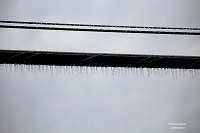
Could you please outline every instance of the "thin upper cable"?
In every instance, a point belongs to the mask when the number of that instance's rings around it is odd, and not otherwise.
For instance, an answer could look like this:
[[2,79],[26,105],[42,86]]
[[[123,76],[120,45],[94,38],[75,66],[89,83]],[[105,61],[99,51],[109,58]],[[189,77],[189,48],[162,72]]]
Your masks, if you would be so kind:
[[[184,28],[166,27],[155,27],[137,26],[127,26],[109,25],[101,25],[83,24],[74,24],[56,23],[37,22],[13,21],[7,21],[1,20],[0,23],[0,28],[8,28],[27,29],[33,29],[48,30],[52,30],[71,31],[81,31],[100,32],[127,33],[136,33],[155,34],[165,34],[184,35],[200,35],[200,28]],[[138,30],[139,29],[146,29],[144,30]],[[98,29],[94,27],[99,27]],[[52,27],[52,26],[56,26],[57,27]],[[177,30],[181,30],[182,31],[177,31]],[[188,31],[183,31],[183,30],[187,30]],[[172,30],[173,31],[170,31],[168,30]],[[65,27],[60,27],[63,26]],[[69,26],[71,27],[66,27]],[[107,29],[110,28],[112,29]],[[133,30],[134,29],[135,29],[137,30]],[[163,31],[166,30],[167,30],[167,31]],[[158,30],[159,28],[159,32]]]
[[34,29],[45,30],[49,30],[66,31],[79,31],[96,32],[102,32],[119,33],[136,33],[153,34],[165,34],[182,35],[200,35],[200,32],[179,32],[163,31],[152,31],[130,30],[126,30],[104,29],[99,29],[77,28],[69,28],[53,27],[45,27],[29,26],[20,26],[4,25],[0,25],[0,28],[9,28],[26,29]]
[[30,24],[45,25],[64,26],[80,26],[95,27],[106,27],[121,28],[134,28],[149,29],[166,29],[181,30],[200,30],[200,28],[185,28],[177,27],[179,28],[175,27],[157,27],[147,26],[149,27],[145,26],[135,26],[119,25],[103,25],[87,24],[77,24],[67,23],[69,24],[63,23],[54,23],[42,22],[38,22],[22,21],[6,21],[0,20],[0,23],[18,24]]

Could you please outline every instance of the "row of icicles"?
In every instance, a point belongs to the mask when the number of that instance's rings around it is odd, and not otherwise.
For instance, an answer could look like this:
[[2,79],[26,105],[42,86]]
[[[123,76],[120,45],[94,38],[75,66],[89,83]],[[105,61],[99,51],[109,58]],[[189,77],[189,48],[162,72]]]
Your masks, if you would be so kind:
[[14,64],[0,64],[0,70],[3,71],[9,71],[20,72],[22,73],[26,71],[34,73],[51,73],[51,75],[58,74],[73,74],[75,73],[91,75],[97,74],[108,75],[111,73],[113,77],[116,76],[124,76],[126,77],[130,75],[141,76],[149,76],[153,75],[162,76],[171,76],[175,79],[179,77],[187,77],[196,78],[200,77],[200,69],[176,69],[156,68],[144,68],[124,67],[98,67],[78,66],[58,66],[38,65],[32,65]]

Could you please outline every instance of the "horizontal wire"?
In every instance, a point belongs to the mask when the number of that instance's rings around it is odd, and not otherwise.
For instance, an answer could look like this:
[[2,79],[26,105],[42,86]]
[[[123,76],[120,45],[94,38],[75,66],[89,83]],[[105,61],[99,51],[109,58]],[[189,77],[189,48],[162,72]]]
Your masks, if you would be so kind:
[[0,23],[4,23],[17,24],[30,24],[45,25],[51,25],[66,26],[80,26],[95,27],[105,27],[120,28],[134,28],[149,29],[164,29],[179,30],[200,30],[200,28],[188,28],[172,27],[160,27],[144,26],[127,26],[123,25],[125,26],[119,25],[121,26],[117,25],[102,25],[86,24],[74,24],[70,23],[72,24],[60,23],[52,23],[42,22],[38,22],[22,21],[8,21],[0,20]]
[[165,34],[182,35],[200,35],[200,32],[180,32],[164,31],[149,31],[133,30],[125,30],[109,29],[99,29],[83,28],[72,28],[50,27],[46,27],[30,26],[21,26],[5,25],[0,25],[0,28],[9,28],[26,29],[34,29],[45,30],[49,30],[66,31],[79,31],[96,32],[102,32],[119,33],[135,33],[152,34]]
[[[123,54],[101,53],[86,53],[68,52],[64,52],[42,51],[32,51],[12,50],[0,50],[0,64],[15,64],[36,65],[61,66],[85,66],[92,67],[90,66],[101,67],[119,67],[152,68],[162,68],[183,69],[200,69],[200,56],[192,56],[160,55],[143,55],[127,54]],[[142,62],[143,63],[138,63],[138,62]],[[24,55],[22,56],[19,55]]]

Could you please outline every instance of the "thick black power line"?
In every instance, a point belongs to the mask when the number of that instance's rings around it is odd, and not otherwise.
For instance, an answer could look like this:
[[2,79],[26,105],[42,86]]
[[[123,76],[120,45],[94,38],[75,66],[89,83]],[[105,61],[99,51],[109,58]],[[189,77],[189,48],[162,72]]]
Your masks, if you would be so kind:
[[198,56],[178,56],[156,55],[145,55],[123,54],[118,54],[96,53],[85,53],[65,52],[61,52],[39,51],[29,51],[9,50],[0,50],[0,64],[16,64],[37,65],[46,65],[67,66],[86,66],[107,67],[125,67],[146,68],[162,68],[183,69],[200,69],[200,57]]
[[96,32],[102,32],[119,33],[135,33],[152,34],[164,34],[181,35],[200,35],[200,32],[186,32],[170,31],[152,31],[144,30],[146,31],[142,30],[129,30],[113,29],[100,29],[84,28],[72,28],[56,27],[52,27],[30,26],[13,25],[0,25],[0,28],[8,28],[25,29],[30,29],[49,30],[66,31],[79,31]]
[[120,28],[133,28],[148,29],[164,29],[179,30],[200,30],[200,28],[189,28],[173,27],[161,27],[145,26],[135,26],[119,25],[103,25],[87,24],[74,24],[70,23],[72,24],[60,23],[54,23],[42,22],[38,22],[22,21],[8,21],[0,20],[0,23],[15,24],[30,24],[45,25],[66,26],[80,26],[95,27],[105,27]]

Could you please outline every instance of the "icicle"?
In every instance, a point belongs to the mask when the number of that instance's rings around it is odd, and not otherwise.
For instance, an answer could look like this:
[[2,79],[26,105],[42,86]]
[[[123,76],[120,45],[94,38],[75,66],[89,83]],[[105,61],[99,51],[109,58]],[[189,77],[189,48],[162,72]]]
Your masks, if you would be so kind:
[[62,66],[58,66],[58,71],[61,76],[62,73]]
[[8,64],[9,70],[11,73],[12,71],[12,64]]
[[35,74],[37,71],[37,67],[38,66],[34,65],[34,70]]
[[136,74],[135,71],[135,68],[131,68],[131,70],[135,77]]
[[93,68],[93,74],[95,75],[96,74],[96,70],[95,66],[91,67]]
[[106,69],[106,76],[108,76],[108,67],[104,68]]
[[16,72],[18,72],[18,64],[16,64]]
[[3,71],[3,64],[0,64],[0,70]]
[[96,67],[96,71],[97,75],[99,72],[98,71],[98,67]]
[[194,77],[194,69],[191,69],[191,73],[193,79]]
[[58,76],[58,67],[57,66],[53,66],[52,68],[54,72],[55,69],[55,71],[54,75]]
[[43,74],[44,74],[44,65],[41,65],[41,69]]
[[[151,69],[150,67],[150,69],[151,75],[153,71],[154,76],[155,74],[156,76],[156,68]],[[152,71],[151,71],[151,70],[152,70]]]
[[104,69],[106,68],[102,67],[101,68],[102,75],[104,75]]
[[163,68],[160,68],[160,76],[163,77]]
[[182,71],[181,70],[183,69],[179,69],[179,74],[180,78],[181,76]]
[[88,78],[88,67],[86,67],[86,72]]
[[199,77],[197,75],[197,70],[195,68],[194,72],[195,74],[195,78]]
[[177,69],[175,69],[175,78],[178,79],[178,76]]
[[138,77],[138,68],[136,68],[136,74]]
[[126,79],[127,77],[127,68],[124,67],[124,73]]
[[157,68],[157,75],[160,76],[160,68]]
[[112,66],[111,69],[112,77],[114,77],[115,76],[114,69]]
[[150,68],[147,68],[148,76],[149,78],[150,76]]
[[4,64],[4,69],[5,67],[6,73],[8,71],[7,64]]
[[93,71],[92,67],[90,67],[90,71],[91,75],[93,75]]
[[51,76],[53,75],[53,66],[50,66]]
[[140,70],[140,75],[143,76],[144,76],[144,68],[139,68]]
[[190,71],[185,69],[186,76],[189,77],[190,75],[189,76],[190,73],[188,72]]
[[118,72],[118,76],[122,75],[121,74],[120,67],[116,68],[119,70],[117,70]]
[[47,64],[46,67],[46,73],[48,73],[49,66]]
[[86,73],[86,67],[84,65],[82,71],[85,75]]
[[21,66],[20,64],[21,70],[21,75],[23,76],[24,67],[23,63]]
[[116,67],[116,75],[121,76],[121,71],[120,67]]
[[132,74],[130,72],[130,67],[127,66],[128,74],[128,75]]
[[69,66],[66,66],[66,74],[69,74]]
[[173,78],[175,80],[176,75],[175,74],[175,69],[171,69]]
[[66,66],[62,66],[63,68],[62,67],[64,75],[66,74],[66,70],[65,72],[66,68],[65,70]]
[[41,72],[41,65],[38,65],[39,69],[39,72]]
[[74,66],[71,66],[71,74],[74,74]]
[[74,64],[71,69],[72,69],[73,73],[74,74],[79,73],[78,70],[78,66],[74,66]]
[[82,74],[82,68],[83,67],[79,66],[79,73]]

